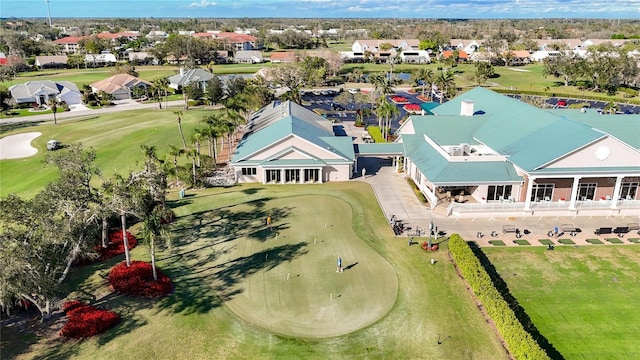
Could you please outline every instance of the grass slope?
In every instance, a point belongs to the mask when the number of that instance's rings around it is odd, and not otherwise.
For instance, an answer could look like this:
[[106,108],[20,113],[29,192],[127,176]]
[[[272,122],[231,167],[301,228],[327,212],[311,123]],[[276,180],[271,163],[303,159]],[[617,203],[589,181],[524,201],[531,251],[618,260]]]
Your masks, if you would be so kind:
[[[0,160],[0,196],[15,193],[28,196],[36,194],[55,174],[55,168],[45,166],[46,141],[56,138],[64,144],[81,143],[87,148],[92,147],[97,151],[95,164],[101,169],[103,178],[107,178],[116,173],[126,174],[128,170],[135,168],[139,169],[144,158],[140,145],[156,146],[159,158],[165,158],[169,150],[168,145],[182,146],[175,116],[171,110],[136,110],[118,113],[111,113],[65,121],[55,125],[49,122],[38,124],[4,133],[3,136],[24,132],[38,131],[43,134],[33,141],[32,145],[40,151],[30,158],[5,160]],[[199,127],[203,116],[210,114],[211,110],[192,109],[184,112],[181,123],[187,140],[194,132],[194,128]],[[201,150],[207,154],[205,141]]]
[[[231,188],[189,192],[186,198],[172,201],[178,219],[175,225],[173,248],[159,252],[159,265],[176,283],[175,293],[159,301],[139,300],[110,294],[101,276],[113,263],[79,269],[72,278],[71,285],[80,287],[73,297],[96,296],[96,304],[122,314],[123,323],[101,336],[84,341],[63,343],[40,338],[31,346],[26,346],[17,358],[80,359],[134,358],[145,359],[205,358],[228,359],[386,359],[391,358],[414,359],[505,359],[506,355],[490,327],[482,317],[447,257],[445,242],[443,251],[428,253],[393,236],[369,186],[359,181],[318,185],[276,186],[244,185]],[[267,320],[290,321],[280,325],[301,327],[290,322],[296,312],[308,319],[309,311],[304,305],[328,301],[327,289],[343,287],[336,301],[338,314],[327,313],[328,318],[354,311],[360,316],[379,300],[384,304],[389,294],[382,295],[375,299],[365,299],[358,291],[374,294],[393,290],[394,279],[397,283],[396,299],[390,310],[360,324],[364,328],[344,335],[318,339],[280,335]],[[284,272],[302,273],[310,281],[314,270],[319,274],[317,287],[291,284],[301,292],[296,300],[283,298],[292,294],[274,281],[277,277],[282,284]],[[272,213],[277,231],[284,236],[276,240],[262,226],[265,213]],[[335,255],[342,252],[346,266],[357,260],[357,265],[341,274],[335,274]],[[270,253],[281,252],[272,263],[253,261],[250,254],[258,254],[256,260],[263,260],[262,251],[268,248]],[[266,310],[284,314],[258,323],[254,317],[264,316]],[[142,246],[134,250],[133,258],[146,259],[148,250]],[[325,232],[324,243],[313,244],[311,236]],[[3,341],[18,336],[3,329]],[[257,306],[243,309],[236,302]],[[319,288],[323,298],[301,298],[315,296]],[[294,307],[296,311],[282,309],[284,304]],[[434,266],[429,263],[432,257],[438,262]],[[325,229],[323,217],[330,219]]]
[[595,247],[556,247],[554,251],[548,251],[541,248],[487,248],[483,250],[509,287],[511,292],[526,311],[542,335],[546,337],[566,359],[625,359],[640,358],[640,348],[637,340],[640,335],[640,312],[637,308],[637,300],[640,296],[640,289],[637,285],[640,280],[640,246],[599,246]]

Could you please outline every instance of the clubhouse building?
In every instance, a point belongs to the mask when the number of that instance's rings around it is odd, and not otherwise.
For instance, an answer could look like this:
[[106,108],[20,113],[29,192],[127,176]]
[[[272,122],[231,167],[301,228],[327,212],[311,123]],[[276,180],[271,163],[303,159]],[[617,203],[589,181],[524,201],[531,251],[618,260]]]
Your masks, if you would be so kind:
[[563,214],[587,214],[592,211],[635,214],[640,208],[638,193],[640,178],[640,115],[604,115],[590,109],[541,109],[515,99],[478,87],[430,110],[434,115],[411,116],[397,131],[398,138],[393,144],[353,144],[350,136],[335,136],[330,121],[293,103],[275,103],[260,110],[249,123],[232,161],[239,182],[286,183],[318,183],[330,181],[344,181],[358,175],[357,158],[366,156],[391,157],[400,174],[411,178],[428,200],[432,211],[445,215],[459,215],[463,213],[499,213],[521,214],[552,211]]

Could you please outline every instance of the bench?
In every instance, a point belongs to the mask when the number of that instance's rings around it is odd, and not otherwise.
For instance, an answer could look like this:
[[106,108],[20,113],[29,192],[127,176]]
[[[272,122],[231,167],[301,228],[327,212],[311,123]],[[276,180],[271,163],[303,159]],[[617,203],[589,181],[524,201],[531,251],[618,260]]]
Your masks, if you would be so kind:
[[601,228],[597,228],[594,232],[594,234],[598,235],[607,234],[612,234],[613,230],[613,228],[611,227],[599,227]]
[[516,229],[514,225],[504,225],[503,224],[502,229],[503,234],[510,233],[516,233]]
[[638,223],[628,223],[627,226],[629,231],[633,231],[640,230],[640,224]]
[[562,224],[561,227],[562,231],[565,232],[570,232],[568,233],[576,232],[577,230],[577,229],[574,225],[570,224]]

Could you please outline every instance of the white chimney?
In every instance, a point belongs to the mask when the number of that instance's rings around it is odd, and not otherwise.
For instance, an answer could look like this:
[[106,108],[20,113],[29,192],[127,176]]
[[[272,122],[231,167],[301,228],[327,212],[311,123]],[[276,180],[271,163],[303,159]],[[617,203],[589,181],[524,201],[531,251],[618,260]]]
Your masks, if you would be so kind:
[[184,76],[184,69],[185,68],[181,67],[180,66],[179,71],[180,76]]
[[473,116],[474,112],[474,102],[470,100],[462,100],[461,103],[460,115],[463,116]]

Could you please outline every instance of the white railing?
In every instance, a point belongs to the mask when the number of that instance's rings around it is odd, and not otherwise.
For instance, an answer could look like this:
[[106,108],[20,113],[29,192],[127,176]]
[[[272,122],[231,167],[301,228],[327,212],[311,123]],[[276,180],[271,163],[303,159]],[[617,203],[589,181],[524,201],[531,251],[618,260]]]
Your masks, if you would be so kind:
[[[476,203],[458,203],[452,202],[447,209],[447,214],[458,213],[489,212],[510,212],[525,211],[525,203],[521,202],[498,202]],[[569,208],[570,202],[558,202],[544,201],[531,203],[529,211],[553,211],[572,210]],[[591,209],[598,210],[604,210],[611,209],[612,200],[605,200],[601,201],[576,201],[576,210],[587,210]],[[618,209],[640,209],[640,200],[618,200],[616,205]]]

